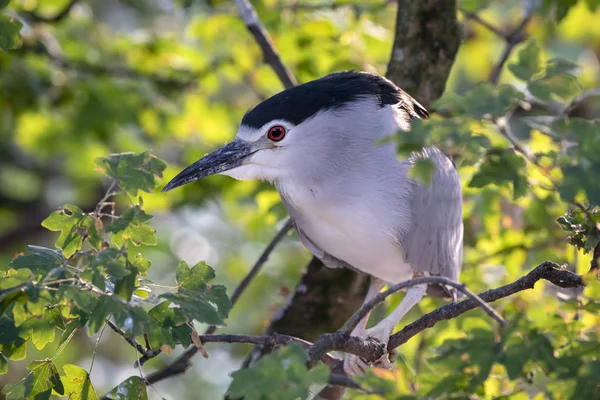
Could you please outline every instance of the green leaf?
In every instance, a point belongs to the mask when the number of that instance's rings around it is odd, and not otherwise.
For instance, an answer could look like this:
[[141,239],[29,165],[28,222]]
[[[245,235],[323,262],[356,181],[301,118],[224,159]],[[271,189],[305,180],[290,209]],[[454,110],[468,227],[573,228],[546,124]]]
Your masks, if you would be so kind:
[[3,9],[7,7],[11,0],[0,0],[0,9]]
[[6,400],[21,400],[27,398],[31,392],[33,387],[33,383],[34,379],[33,374],[30,373],[24,378],[20,381],[14,384],[8,384],[2,389],[2,393],[6,395]]
[[60,251],[48,248],[30,245],[28,247],[30,254],[20,256],[12,260],[9,265],[12,268],[18,269],[27,268],[37,275],[45,275],[54,268],[66,265],[67,260]]
[[139,189],[150,193],[161,183],[162,173],[166,167],[166,163],[162,160],[154,156],[148,151],[139,154],[129,153],[112,154],[109,157],[97,158],[96,163],[102,173],[118,180],[121,187],[131,195],[136,196]]
[[187,263],[183,262],[179,263],[176,269],[176,279],[179,287],[191,290],[197,290],[206,288],[209,282],[215,278],[215,270],[203,261],[201,261],[191,268],[188,267]]
[[99,298],[95,308],[89,316],[89,323],[88,325],[89,335],[93,335],[101,329],[108,317],[112,316],[117,326],[123,329],[129,336],[136,336],[144,333],[149,323],[149,317],[145,310],[139,306],[132,306],[126,303],[116,296],[102,295]]
[[43,349],[46,345],[54,340],[55,336],[55,329],[48,319],[53,317],[47,315],[47,311],[46,311],[43,319],[37,322],[32,330],[31,340],[38,350]]
[[96,228],[92,217],[84,214],[80,208],[74,205],[66,205],[54,212],[42,222],[42,226],[52,231],[62,231],[56,242],[56,246],[62,249],[65,257],[69,258],[77,251],[81,249],[84,237],[91,238],[89,241],[92,246],[99,246],[100,242],[100,234]]
[[543,68],[541,58],[541,51],[535,40],[530,40],[525,45],[518,53],[518,60],[516,63],[512,63],[508,65],[509,70],[519,79],[523,81],[528,81],[536,75],[542,72]]
[[554,58],[547,61],[546,66],[546,76],[562,75],[566,74],[571,75],[575,73],[580,69],[579,65],[568,60],[561,58]]
[[435,171],[435,164],[428,159],[422,158],[417,158],[409,171],[409,177],[416,180],[423,185],[430,185],[433,175]]
[[528,89],[533,96],[545,102],[550,102],[554,96],[564,99],[570,98],[580,93],[581,88],[575,77],[571,75],[566,75],[552,75],[530,81],[528,84]]
[[137,246],[142,244],[149,245],[157,245],[156,231],[149,225],[145,223],[153,217],[148,215],[137,205],[126,210],[119,218],[114,220],[106,230],[112,234],[111,241],[118,246],[123,246],[128,240]]
[[151,327],[148,333],[152,348],[159,348],[164,344],[168,344],[171,348],[180,343],[185,347],[189,346],[191,339],[191,328],[185,323],[189,321],[180,308],[170,307],[170,301],[164,301],[150,310],[148,314],[151,320]]
[[64,394],[64,388],[59,374],[51,359],[40,361],[32,361],[27,367],[28,370],[32,371],[34,378],[31,391],[28,396],[34,396],[40,393],[44,393],[53,389],[60,394]]
[[489,184],[500,184],[504,182],[511,182],[513,185],[514,198],[517,199],[525,194],[527,186],[527,180],[524,174],[525,164],[525,160],[516,154],[512,149],[498,148],[492,148],[486,155],[484,161],[480,164],[479,169],[473,176],[468,187],[483,187]]
[[139,376],[132,376],[127,379],[111,390],[107,395],[113,400],[148,400],[145,383]]
[[213,324],[222,324],[227,316],[231,308],[231,302],[226,293],[226,288],[221,285],[209,285],[208,282],[215,278],[214,270],[204,262],[200,262],[190,269],[185,262],[179,262],[176,272],[176,276],[179,287],[177,293],[164,293],[159,296],[179,305],[190,320],[194,319],[198,321]]
[[0,374],[4,374],[7,373],[8,369],[8,362],[4,356],[0,353]]
[[463,98],[459,100],[459,108],[466,114],[477,118],[488,117],[499,117],[505,114],[516,104],[524,99],[524,94],[510,85],[501,85],[497,88],[487,82],[476,86],[466,94]]
[[90,266],[93,268],[103,267],[106,271],[115,281],[124,277],[130,274],[130,271],[126,267],[126,258],[121,254],[117,248],[111,247],[99,252],[89,258]]
[[87,371],[75,365],[67,364],[62,367],[65,373],[61,378],[64,386],[64,395],[68,397],[69,400],[97,400],[97,396],[89,377]]
[[248,400],[283,400],[304,399],[309,397],[311,386],[316,385],[323,386],[327,381],[329,373],[327,366],[321,364],[309,371],[306,366],[307,355],[300,345],[292,344],[275,350],[271,353],[263,357],[252,367],[235,371],[232,375],[233,379],[227,392],[231,399],[244,398]]
[[20,47],[22,42],[20,35],[20,31],[22,27],[22,23],[16,19],[8,15],[0,14],[0,50],[6,51]]

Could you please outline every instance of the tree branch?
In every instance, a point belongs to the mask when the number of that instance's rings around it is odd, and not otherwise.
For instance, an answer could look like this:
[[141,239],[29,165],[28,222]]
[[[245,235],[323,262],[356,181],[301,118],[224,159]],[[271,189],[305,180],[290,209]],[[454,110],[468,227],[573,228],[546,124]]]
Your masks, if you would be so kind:
[[59,22],[68,16],[73,7],[80,1],[78,0],[71,0],[66,6],[65,8],[55,15],[51,17],[42,16],[34,12],[27,12],[26,15],[27,18],[34,22],[52,23]]
[[[492,289],[478,295],[481,299],[489,303],[509,296],[523,290],[532,289],[537,281],[543,279],[563,288],[576,287],[580,287],[584,285],[583,278],[579,275],[564,269],[560,269],[558,265],[554,263],[546,261],[535,268],[523,277],[514,282],[496,289]],[[480,305],[472,299],[468,299],[459,303],[449,304],[425,315],[391,336],[388,345],[388,350],[393,349],[401,345],[420,332],[435,325],[437,323],[441,321],[455,318],[467,311],[475,308]]]
[[[292,228],[293,224],[292,219],[288,219],[267,246],[246,276],[237,286],[231,298],[233,308],[245,290],[252,280],[258,273],[262,267],[268,260],[270,255],[280,241],[284,238],[288,231]],[[178,358],[162,369],[149,376],[147,380],[152,383],[151,379],[157,379],[157,377],[163,377],[157,380],[164,379],[169,376],[185,372],[191,365],[191,358],[199,351],[195,346],[191,346]],[[151,356],[142,351],[142,356],[136,363],[136,365],[142,365],[147,361],[160,353],[160,350],[155,350]],[[218,328],[213,325],[208,328],[204,336],[200,336],[201,340],[204,342],[203,337],[211,334]],[[267,337],[274,337],[277,335],[272,335]]]
[[254,8],[248,0],[234,0],[235,4],[239,11],[241,17],[250,33],[254,36],[255,40],[263,52],[264,62],[271,66],[285,88],[290,88],[296,86],[296,80],[281,60],[279,55],[276,50],[268,33],[260,21]]
[[362,319],[377,305],[385,300],[388,296],[401,290],[410,287],[423,284],[438,284],[451,286],[463,293],[472,299],[489,315],[498,322],[502,327],[505,323],[503,319],[499,314],[477,295],[472,292],[464,285],[444,277],[429,276],[416,278],[396,284],[385,291],[379,293],[371,300],[363,305],[351,318],[340,331],[342,334],[349,335]]
[[[387,347],[375,339],[350,336],[347,332],[351,325],[350,320],[345,328],[334,333],[327,333],[320,336],[314,344],[293,336],[276,334],[263,336],[221,334],[217,335],[207,334],[199,336],[201,343],[245,343],[271,347],[293,343],[299,343],[306,349],[309,356],[309,367],[326,357],[324,361],[336,372],[339,360],[326,356],[329,351],[339,351],[357,355],[370,362],[374,362],[389,351],[401,345],[417,334],[441,321],[455,318],[467,311],[481,306],[481,301],[492,302],[509,296],[521,291],[533,288],[536,282],[543,279],[563,288],[584,286],[582,276],[561,268],[557,264],[550,262],[543,262],[526,275],[514,282],[499,288],[493,289],[458,303],[449,304],[425,315],[390,337]],[[178,361],[151,375],[146,378],[147,384],[152,384],[172,376],[185,372],[191,364],[189,358],[181,357]],[[460,284],[447,282],[445,278],[433,277],[419,278],[396,285],[381,294],[381,301],[388,295],[407,286],[425,283],[433,283],[450,285],[460,290]],[[376,305],[369,302],[355,314],[351,321],[360,318],[367,308]],[[140,351],[144,348],[136,342],[132,345]],[[339,382],[339,378],[335,377],[331,381]],[[119,334],[125,337],[121,330],[117,328]]]
[[460,8],[461,13],[468,19],[473,21],[484,27],[496,35],[503,39],[508,40],[509,36],[511,36],[503,32],[498,28],[488,22],[484,20],[476,14],[466,10],[462,8]]
[[521,22],[511,33],[504,37],[506,42],[506,46],[501,56],[499,61],[492,70],[489,77],[490,82],[495,85],[498,83],[503,68],[515,46],[523,41],[525,37],[523,33],[526,27],[529,23],[532,17],[532,9],[526,6],[525,15]]
[[453,64],[461,39],[461,31],[457,18],[456,0],[398,0],[398,6],[395,37],[391,55],[386,76],[411,95],[426,107],[443,93],[448,75]]

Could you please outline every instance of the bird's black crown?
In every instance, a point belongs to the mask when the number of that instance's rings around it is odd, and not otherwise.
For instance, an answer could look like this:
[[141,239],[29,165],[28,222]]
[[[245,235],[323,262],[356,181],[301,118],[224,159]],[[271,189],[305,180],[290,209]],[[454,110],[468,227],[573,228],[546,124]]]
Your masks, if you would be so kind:
[[380,107],[397,104],[405,110],[412,119],[425,118],[429,115],[424,107],[390,81],[380,76],[364,72],[350,71],[344,71],[330,74],[321,78],[283,91],[262,102],[246,113],[242,120],[242,124],[254,128],[258,128],[275,119],[282,119],[297,125],[322,110],[340,108],[347,104],[365,97],[376,98]]

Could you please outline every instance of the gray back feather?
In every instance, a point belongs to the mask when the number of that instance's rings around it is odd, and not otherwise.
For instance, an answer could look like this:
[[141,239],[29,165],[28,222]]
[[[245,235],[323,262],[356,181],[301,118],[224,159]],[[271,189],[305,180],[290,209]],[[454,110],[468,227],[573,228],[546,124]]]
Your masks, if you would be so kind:
[[412,163],[419,158],[425,158],[437,165],[430,185],[423,185],[413,181],[411,204],[413,225],[406,233],[400,233],[398,239],[405,253],[406,260],[415,270],[458,280],[462,264],[463,234],[462,211],[462,199],[461,188],[458,174],[452,162],[438,149],[434,147],[429,147],[413,155],[407,162]]

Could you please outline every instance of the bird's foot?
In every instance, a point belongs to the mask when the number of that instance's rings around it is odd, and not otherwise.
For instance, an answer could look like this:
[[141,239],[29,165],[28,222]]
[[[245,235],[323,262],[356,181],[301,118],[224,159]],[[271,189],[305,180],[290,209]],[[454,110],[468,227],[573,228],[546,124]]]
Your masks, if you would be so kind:
[[[390,370],[395,369],[394,364],[396,357],[396,350],[394,349],[389,354],[385,354],[373,363],[370,363],[358,356],[353,354],[345,354],[343,369],[349,376],[361,375],[365,374],[369,366],[373,366]],[[393,327],[382,321],[383,322],[367,330],[357,332],[353,332],[353,336],[357,336],[363,338],[372,338],[376,339],[387,346]]]

